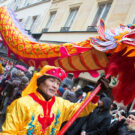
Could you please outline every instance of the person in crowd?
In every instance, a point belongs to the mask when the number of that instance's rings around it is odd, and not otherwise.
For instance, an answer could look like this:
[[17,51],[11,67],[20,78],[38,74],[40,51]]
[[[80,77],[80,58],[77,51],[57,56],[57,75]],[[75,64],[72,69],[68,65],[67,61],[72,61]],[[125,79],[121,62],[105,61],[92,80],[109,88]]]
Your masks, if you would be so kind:
[[33,72],[28,70],[27,70],[25,74],[26,76],[26,78],[27,76],[30,81],[33,75]]
[[59,87],[58,92],[57,90],[58,95],[62,97],[65,91],[68,90],[68,87],[65,83],[64,85]]
[[119,117],[120,117],[118,113],[116,112],[113,114],[112,115],[111,123],[115,122],[113,121],[118,121]]
[[18,70],[17,68],[13,67],[11,71],[11,78],[15,78],[16,76],[16,74]]
[[16,99],[20,97],[21,97],[22,92],[27,86],[29,82],[29,81],[28,77],[24,76],[23,76],[21,80],[21,83],[17,89],[17,92],[15,98]]
[[[7,106],[15,99],[16,99],[17,93],[20,91],[18,90],[22,91],[24,86],[23,84],[24,76],[25,76],[24,73],[19,70],[15,70],[17,71],[13,72],[11,77],[10,80],[6,80],[5,83],[6,81],[6,86],[2,92],[1,95],[3,98],[3,105],[1,114],[2,114],[4,115],[6,111]],[[29,82],[25,83],[27,82],[24,83],[26,84]],[[28,79],[27,80],[28,82]]]
[[[6,80],[6,78],[4,76],[4,69],[1,63],[0,64],[0,111],[2,110],[3,106],[3,96],[2,98],[1,93],[4,87],[3,84],[4,84],[4,80]],[[3,80],[3,78],[4,78],[4,79]],[[0,113],[1,113],[2,112],[0,112]]]
[[[76,102],[80,103],[82,100],[82,98],[83,92],[81,88],[75,91],[67,90],[66,90],[63,95],[63,98],[70,101],[71,102],[76,103]],[[73,89],[72,88],[72,90],[73,90]]]
[[[76,97],[74,102],[76,102],[81,103],[83,100],[83,92],[81,88],[75,91],[75,97]],[[86,97],[85,96],[85,98],[86,98]]]
[[2,114],[3,116],[3,113],[4,115],[8,104],[9,99],[13,89],[12,87],[13,86],[9,84],[11,83],[8,83],[7,79],[6,81],[6,85],[4,89],[2,91],[0,97],[1,95],[2,102],[1,100],[1,104],[0,111],[1,109],[0,114]]
[[[1,82],[3,75],[3,67],[1,63],[0,64],[0,82]],[[0,94],[2,90],[2,89],[1,85],[0,88]]]
[[[56,67],[45,65],[40,71],[40,72],[34,74],[29,84],[26,88],[22,93],[22,97],[16,100],[8,107],[7,112],[6,119],[2,127],[2,133],[7,135],[10,134],[33,134],[37,135],[39,134],[50,135],[54,135],[58,133],[62,123],[65,121],[69,120],[82,104],[83,103],[72,103],[59,97],[55,96],[62,80],[66,77],[66,75],[63,69]],[[97,105],[95,101],[91,101],[93,102],[89,103],[79,116],[80,117],[86,116],[87,115],[94,110]]]
[[121,115],[118,120],[119,121],[114,121],[110,126],[109,130],[108,131],[108,135],[135,135],[135,112],[130,112],[127,118]]
[[87,93],[94,90],[94,86],[90,85],[86,85],[82,88],[83,92],[85,92]]
[[72,93],[73,92],[77,91],[78,87],[74,86],[71,88]]
[[[76,91],[77,95],[76,93],[76,99],[77,97],[76,102],[82,102],[86,97],[88,93],[94,90],[94,87],[90,85],[88,85],[84,86],[85,87],[78,89],[81,91],[79,92]],[[80,94],[80,95],[77,94],[81,93]]]
[[68,86],[66,84],[62,84],[64,85],[62,86],[66,92],[67,89],[68,91]]
[[3,76],[0,82],[0,84],[2,91],[4,91],[2,90],[6,87],[7,83],[6,85],[6,80],[10,80],[11,76],[11,72],[10,74],[11,68],[7,66],[7,68],[8,69],[4,70],[4,72]]
[[22,96],[21,95],[22,92],[26,87],[28,85],[29,79],[24,75],[25,76],[21,76],[23,77],[19,79],[21,80],[14,80],[12,81],[13,91],[12,96],[10,96],[10,98],[9,101],[10,99],[9,104],[14,100]]
[[110,111],[110,107],[112,103],[111,99],[108,97],[102,97],[99,101],[98,107],[88,116],[87,120],[83,126],[82,129],[81,135],[107,135],[107,130],[110,124],[111,120],[111,116],[109,112]]
[[111,104],[110,113],[113,114],[113,112],[117,111],[118,108],[116,103],[113,103]]
[[63,99],[67,100],[74,103],[76,102],[76,96],[75,92],[72,91],[68,89],[68,90],[65,91],[62,97],[63,97]]

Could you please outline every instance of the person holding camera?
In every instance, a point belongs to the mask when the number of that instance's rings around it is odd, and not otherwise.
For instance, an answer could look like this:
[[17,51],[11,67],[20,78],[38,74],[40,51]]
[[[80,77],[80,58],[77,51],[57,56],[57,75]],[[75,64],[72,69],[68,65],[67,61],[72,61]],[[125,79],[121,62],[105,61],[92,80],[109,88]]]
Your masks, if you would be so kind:
[[135,112],[130,112],[127,118],[122,115],[119,117],[118,121],[114,121],[111,125],[108,131],[108,134],[111,135],[135,135]]

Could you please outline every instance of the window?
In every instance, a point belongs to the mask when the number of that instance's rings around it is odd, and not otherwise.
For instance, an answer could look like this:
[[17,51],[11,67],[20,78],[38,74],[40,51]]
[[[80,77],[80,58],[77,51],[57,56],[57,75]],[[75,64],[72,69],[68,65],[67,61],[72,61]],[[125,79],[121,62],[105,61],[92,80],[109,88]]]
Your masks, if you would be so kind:
[[35,31],[37,28],[41,20],[41,16],[39,15],[35,18],[35,22],[34,20],[33,23],[31,27],[31,32]]
[[78,8],[73,8],[75,9],[71,9],[70,13],[64,27],[70,27],[72,24],[74,20],[78,10]]
[[23,19],[19,19],[19,22],[22,22]]
[[105,4],[99,5],[99,7],[97,11],[94,19],[92,23],[92,26],[96,26],[101,18],[104,20],[105,20],[110,9],[111,5],[111,3],[109,3]]
[[133,24],[135,24],[135,17],[132,23]]
[[65,27],[62,27],[60,31],[62,32],[66,32],[69,31],[70,28],[73,22],[78,11],[78,8],[73,8],[75,9],[71,9],[70,13],[66,22],[64,26]]
[[32,18],[32,22],[30,28],[31,29],[35,22],[37,18],[37,16],[33,16]]
[[37,16],[31,16],[27,17],[27,18],[25,22],[24,21],[24,26],[26,30],[30,30],[32,26],[37,18]]
[[51,25],[54,18],[56,14],[56,12],[51,12],[50,17],[47,23],[45,28],[48,29],[49,29],[49,28]]
[[25,7],[26,6],[28,1],[26,0],[24,0],[23,7]]

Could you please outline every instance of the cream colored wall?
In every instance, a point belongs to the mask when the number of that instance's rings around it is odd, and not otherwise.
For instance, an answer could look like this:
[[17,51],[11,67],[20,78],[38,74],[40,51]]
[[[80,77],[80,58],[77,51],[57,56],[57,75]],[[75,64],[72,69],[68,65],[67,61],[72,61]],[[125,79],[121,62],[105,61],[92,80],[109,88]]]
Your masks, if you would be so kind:
[[128,12],[127,16],[125,20],[125,24],[131,24],[133,21],[135,17],[135,0],[132,0],[132,3]]
[[47,11],[48,11],[51,4],[50,2],[44,2],[46,3],[42,3],[34,6],[29,7],[25,9],[26,8],[19,10],[17,10],[16,13],[18,18],[20,19],[30,16],[42,15],[43,13],[45,15]]
[[57,2],[53,2],[50,9],[49,9],[48,13],[44,16],[44,20],[41,26],[40,31],[41,32],[44,27],[45,29],[45,26],[50,16],[50,12],[53,11],[57,11],[56,15],[49,29],[49,31],[60,31],[61,27],[64,27],[66,21],[70,12],[70,8],[76,7],[80,7],[78,12],[71,26],[70,31],[86,31],[88,26],[90,26],[95,16],[97,10],[98,4],[99,3],[101,3],[105,1],[113,1],[109,12],[105,21],[106,29],[118,27],[120,23],[121,24],[127,24],[132,23],[134,16],[135,8],[135,0],[57,0],[59,1],[55,0]]
[[[134,7],[135,9],[135,5],[134,0],[113,0],[113,3],[110,11],[106,20],[106,27],[110,29],[110,28],[114,28],[117,27],[121,24],[127,24],[133,22],[130,20],[128,20],[128,22],[126,18],[130,15],[129,12],[132,12],[132,14],[134,13],[133,10]],[[131,10],[133,11],[130,11]]]
[[73,31],[79,31],[77,30],[82,31],[86,31],[88,26],[90,26],[90,23],[91,25],[93,18],[92,20],[94,13],[95,15],[95,10],[94,10],[97,6],[96,1],[94,0],[83,0],[81,5],[80,6],[79,10],[73,23],[70,30]]
[[89,32],[88,32],[80,33],[82,32],[78,33],[69,33],[71,32],[66,33],[62,33],[58,32],[60,33],[46,33],[41,36],[40,41],[52,41],[61,42],[59,41],[64,42],[79,42],[83,41],[87,39],[91,36],[95,37],[96,35],[97,37],[97,33],[95,32],[92,33],[92,34]]
[[64,27],[65,24],[70,12],[70,8],[79,7],[80,7],[76,16],[74,20],[70,30],[73,31],[85,31],[87,30],[87,26],[91,25],[90,24],[91,16],[92,18],[94,10],[92,10],[94,6],[96,9],[96,1],[94,0],[63,0],[64,1],[52,3],[52,5],[49,11],[48,10],[48,14],[45,16],[44,21],[41,27],[41,29],[44,28],[50,16],[50,12],[53,11],[57,11],[56,15],[50,27],[49,31],[60,31],[61,27]]
[[[95,78],[93,77],[87,72],[80,73],[79,78],[86,79],[84,80],[90,81],[94,83],[96,83],[101,76],[103,73],[104,75],[104,71],[103,70],[99,70],[99,72],[98,70],[99,76]],[[113,84],[114,82],[114,78],[115,78],[116,83],[117,81],[117,78],[116,77],[112,77],[111,79],[110,86],[111,87],[113,87],[117,85],[117,82],[115,85]]]
[[2,2],[0,2],[0,7],[3,6],[7,6],[10,2],[11,1],[13,0],[6,0]]
[[51,1],[47,1],[49,2],[43,2],[45,3],[38,4],[34,6],[29,7],[25,9],[26,8],[16,11],[17,17],[19,19],[24,19],[30,16],[40,16],[39,22],[37,24],[36,22],[36,27],[33,28],[31,32],[34,33],[40,33],[40,28],[42,24],[43,18],[47,13],[51,5]]

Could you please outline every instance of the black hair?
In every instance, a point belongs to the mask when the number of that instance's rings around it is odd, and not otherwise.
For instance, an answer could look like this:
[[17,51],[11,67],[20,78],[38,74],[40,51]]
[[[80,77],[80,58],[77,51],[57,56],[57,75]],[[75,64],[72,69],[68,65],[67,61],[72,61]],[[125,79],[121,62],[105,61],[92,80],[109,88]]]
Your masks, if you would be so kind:
[[128,115],[134,115],[135,117],[135,112],[129,112]]
[[7,65],[4,63],[2,63],[2,66],[5,67]]
[[[41,77],[37,79],[37,86],[40,87],[38,86],[46,80],[46,79],[51,78],[56,78],[56,77],[44,75],[42,76]],[[57,78],[60,82],[61,82],[59,78]]]
[[87,93],[94,90],[94,87],[91,85],[87,85],[82,88],[83,92],[86,92]]
[[117,108],[118,108],[116,103],[112,103],[113,109],[111,110],[117,110]]
[[42,76],[41,77],[37,79],[37,86],[38,86],[48,78],[48,76],[44,75]]
[[120,112],[122,116],[126,117],[126,113],[127,112],[124,111]]
[[67,88],[69,87],[65,84],[64,83],[63,88]]

